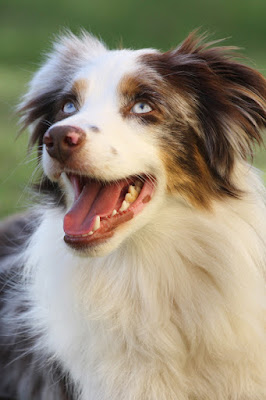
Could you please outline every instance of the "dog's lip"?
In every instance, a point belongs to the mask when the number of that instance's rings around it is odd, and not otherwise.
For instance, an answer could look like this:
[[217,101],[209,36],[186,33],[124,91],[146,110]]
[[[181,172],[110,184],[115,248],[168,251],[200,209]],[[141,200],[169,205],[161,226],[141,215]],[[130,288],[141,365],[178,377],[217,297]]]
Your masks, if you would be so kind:
[[[95,245],[109,239],[120,225],[132,219],[141,212],[146,205],[152,198],[156,184],[156,178],[145,175],[131,176],[118,181],[104,182],[100,182],[87,177],[70,174],[68,176],[75,192],[75,200],[71,210],[65,215],[64,224],[65,235],[64,239],[67,244],[77,249]],[[128,194],[129,186],[133,191],[132,186],[139,177],[143,181],[141,189],[135,200],[134,199],[127,209],[123,210],[124,197]],[[101,222],[95,231],[93,227],[97,225],[96,218]],[[116,215],[113,215],[111,208],[115,206]],[[112,190],[116,191],[115,197],[112,200]],[[109,197],[105,203],[106,192]],[[90,189],[95,192],[91,196]],[[105,185],[109,185],[106,190]],[[118,190],[115,185],[118,185]]]
[[85,248],[95,246],[102,243],[106,241],[114,235],[116,227],[121,224],[131,220],[134,216],[132,211],[127,211],[129,212],[125,212],[120,216],[118,215],[114,217],[115,223],[110,227],[106,226],[106,220],[101,220],[101,228],[94,232],[93,236],[88,236],[84,237],[80,236],[70,236],[65,233],[64,241],[73,248],[77,250],[81,250]]

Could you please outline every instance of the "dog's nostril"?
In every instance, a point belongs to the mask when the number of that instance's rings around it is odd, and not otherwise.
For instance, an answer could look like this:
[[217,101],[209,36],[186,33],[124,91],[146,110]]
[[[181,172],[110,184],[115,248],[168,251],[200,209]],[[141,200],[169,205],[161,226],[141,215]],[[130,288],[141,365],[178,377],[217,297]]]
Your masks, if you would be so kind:
[[49,148],[53,147],[54,143],[53,138],[51,137],[49,133],[46,133],[43,138],[43,143],[47,146],[45,147]]
[[82,140],[82,138],[80,134],[75,132],[71,132],[67,133],[64,139],[64,143],[68,145],[69,146],[75,146],[79,144]]

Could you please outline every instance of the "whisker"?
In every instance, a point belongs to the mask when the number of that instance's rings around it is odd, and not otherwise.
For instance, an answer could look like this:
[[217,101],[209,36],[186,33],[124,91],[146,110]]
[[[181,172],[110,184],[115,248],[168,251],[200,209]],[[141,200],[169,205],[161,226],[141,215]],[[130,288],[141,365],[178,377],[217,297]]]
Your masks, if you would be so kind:
[[43,120],[42,123],[44,125],[46,125],[50,127],[51,125],[52,127],[52,123],[48,120]]
[[40,161],[41,157],[39,155],[30,159],[27,159],[27,161],[25,161],[21,164],[23,165],[26,165],[31,163],[35,161],[41,162]]

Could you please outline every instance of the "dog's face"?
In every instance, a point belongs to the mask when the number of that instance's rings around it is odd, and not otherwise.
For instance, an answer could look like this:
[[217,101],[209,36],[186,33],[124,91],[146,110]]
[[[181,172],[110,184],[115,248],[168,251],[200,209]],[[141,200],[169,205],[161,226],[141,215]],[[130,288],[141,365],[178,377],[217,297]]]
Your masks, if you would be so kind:
[[238,191],[231,177],[236,159],[245,158],[254,140],[260,142],[259,128],[265,125],[265,80],[260,74],[231,60],[220,49],[211,49],[199,44],[192,34],[178,49],[163,54],[150,49],[137,51],[125,50],[109,51],[97,40],[85,35],[80,39],[72,36],[62,39],[47,62],[36,75],[22,106],[25,125],[33,125],[32,143],[38,141],[45,175],[59,186],[65,195],[65,214],[64,221],[65,241],[69,246],[91,255],[102,255],[116,247],[123,239],[146,224],[164,205],[165,197],[182,198],[191,206],[209,210],[212,200],[226,196],[238,197]]
[[93,61],[79,70],[69,81],[64,93],[60,97],[54,123],[46,132],[43,139],[44,144],[42,156],[44,173],[52,180],[58,181],[66,195],[67,213],[64,219],[65,241],[74,248],[101,254],[119,243],[127,235],[144,224],[148,214],[157,209],[161,198],[162,188],[166,185],[162,171],[163,165],[159,157],[156,131],[150,127],[150,123],[158,119],[160,114],[155,95],[150,87],[150,95],[143,86],[141,65],[139,59],[142,52],[124,51],[108,51],[95,57]]

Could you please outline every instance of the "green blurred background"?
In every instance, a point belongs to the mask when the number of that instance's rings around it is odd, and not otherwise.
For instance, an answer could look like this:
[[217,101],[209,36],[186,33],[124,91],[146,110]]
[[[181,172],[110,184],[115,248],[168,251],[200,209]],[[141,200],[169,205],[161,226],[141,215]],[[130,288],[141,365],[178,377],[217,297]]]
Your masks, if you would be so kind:
[[[198,27],[212,34],[212,39],[227,38],[226,44],[240,46],[249,63],[266,75],[266,0],[135,0],[64,0],[0,0],[0,152],[0,217],[22,211],[28,204],[27,187],[36,174],[36,162],[34,154],[26,156],[27,133],[15,140],[18,129],[14,108],[25,90],[27,82],[37,68],[55,35],[59,33],[65,26],[77,33],[82,27],[101,37],[109,46],[117,46],[121,44],[126,47],[154,47],[165,50],[180,43],[190,31]],[[266,166],[266,155],[261,150],[255,159],[255,164],[263,170],[265,176]]]

